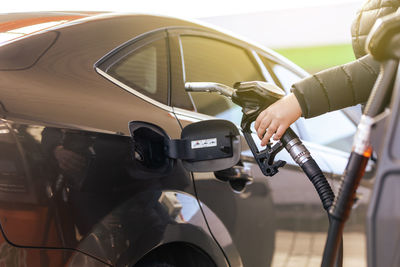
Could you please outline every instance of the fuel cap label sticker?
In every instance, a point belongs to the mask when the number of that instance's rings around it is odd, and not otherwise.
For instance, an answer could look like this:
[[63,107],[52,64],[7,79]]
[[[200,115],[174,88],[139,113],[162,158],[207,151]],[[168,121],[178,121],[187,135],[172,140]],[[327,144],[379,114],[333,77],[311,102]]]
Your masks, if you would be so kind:
[[213,147],[217,146],[217,138],[213,138],[209,139],[197,140],[191,141],[191,148],[194,149],[209,147]]

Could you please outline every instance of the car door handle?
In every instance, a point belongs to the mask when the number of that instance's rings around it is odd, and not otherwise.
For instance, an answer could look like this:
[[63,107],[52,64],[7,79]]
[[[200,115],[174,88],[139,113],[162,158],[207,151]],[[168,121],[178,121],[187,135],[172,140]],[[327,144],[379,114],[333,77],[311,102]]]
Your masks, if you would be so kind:
[[249,169],[242,166],[235,166],[230,168],[218,171],[215,171],[214,173],[216,177],[217,178],[223,181],[238,180],[238,179],[251,180],[251,174]]
[[224,170],[214,172],[215,177],[220,180],[222,181],[229,182],[229,183],[234,190],[238,191],[242,191],[246,185],[248,183],[252,181],[253,181],[253,177],[252,177],[250,169],[242,166],[237,165],[237,166],[232,167]]

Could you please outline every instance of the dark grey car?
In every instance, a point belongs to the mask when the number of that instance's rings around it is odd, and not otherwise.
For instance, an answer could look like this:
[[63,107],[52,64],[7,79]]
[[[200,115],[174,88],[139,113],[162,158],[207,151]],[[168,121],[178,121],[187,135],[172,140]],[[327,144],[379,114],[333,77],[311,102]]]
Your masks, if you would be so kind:
[[[177,160],[169,172],[164,171],[163,159],[157,158],[156,137],[147,131],[133,142],[128,129],[129,121],[140,121],[160,128],[168,137],[178,139],[184,126],[217,117],[230,120],[238,125],[241,117],[240,109],[221,96],[205,93],[186,93],[183,82],[211,81],[231,85],[239,81],[258,80],[272,82],[288,90],[291,82],[307,74],[274,52],[197,23],[159,16],[94,13],[50,13],[1,14],[0,75],[0,219],[2,234],[0,246],[0,265],[13,266],[241,266],[249,267],[274,266],[319,266],[327,226],[326,217],[311,184],[284,151],[278,156],[289,163],[270,179],[262,175],[244,142],[240,162],[229,170],[214,172],[189,172]],[[355,126],[343,112],[336,112],[330,120],[296,122],[295,129],[305,142],[329,178],[337,178],[346,164],[349,140],[354,132]],[[347,226],[350,234],[345,234],[345,250],[347,237],[364,247],[363,227],[368,188],[362,187],[364,195]],[[362,267],[364,249],[360,246],[344,259]],[[328,128],[333,120],[341,120],[343,127],[333,132]]]

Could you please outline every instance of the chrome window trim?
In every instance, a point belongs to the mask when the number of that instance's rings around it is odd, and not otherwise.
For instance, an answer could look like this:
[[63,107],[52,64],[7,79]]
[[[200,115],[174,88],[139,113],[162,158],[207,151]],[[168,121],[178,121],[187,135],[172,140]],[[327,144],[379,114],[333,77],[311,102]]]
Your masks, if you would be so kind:
[[[163,27],[163,28],[154,29],[154,30],[147,32],[142,33],[127,41],[121,44],[114,48],[103,56],[96,62],[95,61],[94,67],[96,68],[103,63],[113,56],[117,54],[123,49],[128,47],[134,44],[139,42],[144,41],[144,43],[137,47],[136,47],[128,52],[129,53],[130,53],[146,44],[150,43],[157,39],[164,37],[167,38],[167,28]],[[164,34],[166,35],[164,36],[160,36]],[[117,61],[119,60],[114,60]]]
[[175,115],[187,117],[196,120],[203,120],[218,119],[217,117],[197,112],[196,111],[192,111],[185,109],[177,107],[173,107],[173,110]]
[[259,66],[260,69],[264,78],[267,82],[270,82],[275,83],[274,79],[273,78],[262,61],[257,52],[252,49],[250,50],[251,54]]
[[288,59],[279,54],[278,55],[275,51],[273,55],[267,52],[269,51],[254,49],[257,54],[258,52],[259,56],[261,56],[267,58],[267,59],[272,61],[285,67],[298,75],[303,78],[310,76],[310,74],[299,66],[294,63]]
[[138,97],[147,102],[164,110],[169,112],[173,112],[173,108],[169,106],[153,99],[139,92],[127,85],[116,79],[108,74],[97,67],[95,69],[98,74],[99,74],[116,85],[120,87],[126,91]]
[[[184,58],[183,49],[182,41],[179,34],[178,36],[177,36],[177,37],[179,44],[179,50],[181,58],[182,73],[182,77],[185,84],[186,81],[186,75],[185,62]],[[197,108],[194,102],[193,97],[192,97],[190,92],[187,92],[190,100],[195,111],[196,112],[197,112]]]
[[[94,68],[96,72],[105,78],[123,89],[147,102],[156,106],[168,112],[172,112],[172,108],[166,104],[151,98],[129,86],[108,74],[107,75],[107,71],[122,58],[129,54],[146,45],[156,40],[163,38],[167,38],[166,42],[168,42],[167,26],[161,28],[155,29],[138,35],[113,49],[101,58],[94,64]],[[113,62],[107,67],[105,71],[101,70],[99,66],[114,56],[124,49],[129,47],[134,44],[138,44],[134,48],[129,50],[126,54],[122,55],[118,60],[113,60]],[[167,101],[170,94],[170,88],[167,88]],[[168,73],[167,72],[168,78],[170,75],[169,71],[171,70],[167,69]],[[166,52],[169,54],[169,51]]]

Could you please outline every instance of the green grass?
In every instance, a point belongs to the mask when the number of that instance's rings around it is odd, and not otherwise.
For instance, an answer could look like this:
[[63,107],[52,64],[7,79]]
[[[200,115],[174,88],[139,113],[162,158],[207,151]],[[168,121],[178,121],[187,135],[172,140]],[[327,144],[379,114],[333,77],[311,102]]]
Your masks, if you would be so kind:
[[277,49],[273,49],[289,59],[295,63],[309,72],[312,73],[334,66],[343,64],[355,60],[351,44],[341,44],[339,45],[315,46],[311,47],[289,48]]

